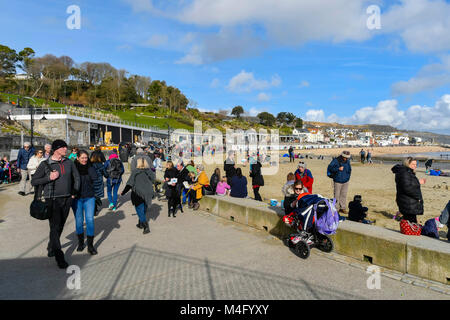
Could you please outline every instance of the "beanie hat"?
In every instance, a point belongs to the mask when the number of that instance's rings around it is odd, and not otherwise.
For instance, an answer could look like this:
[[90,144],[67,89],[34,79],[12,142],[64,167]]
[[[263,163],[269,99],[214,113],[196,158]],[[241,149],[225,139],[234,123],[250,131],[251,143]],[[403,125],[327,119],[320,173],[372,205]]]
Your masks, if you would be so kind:
[[55,151],[59,149],[59,148],[68,147],[65,141],[58,139],[54,141],[53,140],[52,146],[52,150]]
[[307,168],[307,166],[305,162],[301,161],[300,161],[298,165],[299,168],[302,167],[305,169]]

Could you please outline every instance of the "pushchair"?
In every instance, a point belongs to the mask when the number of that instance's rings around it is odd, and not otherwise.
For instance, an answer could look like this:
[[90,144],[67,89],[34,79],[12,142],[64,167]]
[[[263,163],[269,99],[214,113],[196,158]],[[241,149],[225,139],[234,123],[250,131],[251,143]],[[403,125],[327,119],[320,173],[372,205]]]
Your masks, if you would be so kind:
[[327,253],[332,251],[334,247],[333,240],[328,236],[336,232],[339,221],[339,216],[335,206],[335,202],[317,195],[306,194],[298,201],[297,206],[291,213],[283,217],[283,221],[289,226],[294,228],[296,231],[283,239],[284,244],[290,248],[294,253],[301,258],[306,259],[309,257],[311,248],[316,248]]

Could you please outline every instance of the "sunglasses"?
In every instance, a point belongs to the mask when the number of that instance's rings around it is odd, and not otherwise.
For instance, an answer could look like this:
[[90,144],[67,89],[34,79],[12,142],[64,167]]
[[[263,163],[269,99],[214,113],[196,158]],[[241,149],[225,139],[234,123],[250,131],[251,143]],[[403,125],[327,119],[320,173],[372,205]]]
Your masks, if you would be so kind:
[[297,190],[301,191],[303,189],[301,188],[296,188],[293,190]]

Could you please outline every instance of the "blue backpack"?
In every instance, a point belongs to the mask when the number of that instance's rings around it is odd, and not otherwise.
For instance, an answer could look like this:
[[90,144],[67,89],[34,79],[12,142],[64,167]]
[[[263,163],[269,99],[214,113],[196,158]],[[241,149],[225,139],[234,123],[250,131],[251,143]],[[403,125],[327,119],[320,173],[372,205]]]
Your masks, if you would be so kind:
[[336,202],[334,198],[332,203],[329,199],[324,199],[325,204],[327,205],[328,209],[321,217],[317,219],[317,202],[314,206],[315,217],[316,223],[316,228],[319,233],[326,235],[330,235],[335,234],[338,228],[339,222],[339,215],[337,210],[335,206]]

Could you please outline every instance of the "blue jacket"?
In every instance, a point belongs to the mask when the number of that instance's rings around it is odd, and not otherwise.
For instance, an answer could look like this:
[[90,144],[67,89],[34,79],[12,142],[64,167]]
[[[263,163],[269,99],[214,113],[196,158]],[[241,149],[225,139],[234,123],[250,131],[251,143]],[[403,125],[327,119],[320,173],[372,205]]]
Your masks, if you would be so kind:
[[31,157],[34,155],[35,151],[34,147],[30,147],[28,151],[27,151],[23,148],[19,150],[19,151],[17,159],[17,168],[25,170],[27,170],[27,165]]
[[245,176],[243,176],[240,178],[236,175],[232,177],[231,182],[232,182],[230,196],[233,197],[242,198],[246,198],[248,194],[247,191],[247,180]]
[[[327,170],[333,174],[334,174],[333,181],[339,183],[345,183],[349,181],[350,180],[351,172],[351,168],[350,161],[348,158],[346,162],[343,162],[341,157],[336,157],[338,158],[333,159],[329,165]],[[342,166],[344,167],[342,171],[338,169]]]

